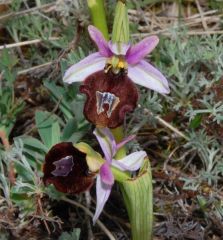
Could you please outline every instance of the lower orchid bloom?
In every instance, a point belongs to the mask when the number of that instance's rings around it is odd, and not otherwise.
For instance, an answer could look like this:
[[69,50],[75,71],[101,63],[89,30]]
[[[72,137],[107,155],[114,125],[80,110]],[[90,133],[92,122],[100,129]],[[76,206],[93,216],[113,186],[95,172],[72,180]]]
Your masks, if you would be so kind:
[[[117,144],[110,130],[106,128],[96,129],[94,133],[99,143],[104,154],[104,158],[98,153],[91,148],[88,144],[81,142],[74,145],[69,142],[64,142],[54,145],[46,155],[43,167],[43,174],[44,172],[43,181],[45,185],[53,184],[58,191],[73,194],[78,194],[87,190],[90,189],[94,182],[96,176],[96,188],[97,202],[96,211],[92,221],[95,223],[103,209],[104,206],[110,194],[115,178],[119,181],[123,181],[122,177],[120,177],[120,173],[122,174],[126,171],[136,171],[142,166],[146,153],[142,151],[135,152],[119,160],[115,160],[113,159],[119,148],[123,146],[134,138],[134,136],[130,136]],[[125,174],[125,179],[131,177],[127,174]]]
[[120,43],[107,42],[100,31],[93,26],[89,26],[88,30],[91,38],[97,46],[99,50],[98,52],[91,54],[78,63],[70,67],[66,72],[64,76],[64,82],[71,84],[74,82],[83,82],[79,90],[87,96],[87,100],[84,107],[84,114],[86,118],[96,126],[114,128],[122,124],[126,113],[133,110],[137,106],[138,94],[135,84],[137,84],[156,91],[163,94],[169,93],[169,88],[167,79],[163,76],[161,72],[143,59],[155,48],[159,41],[158,37],[156,36],[147,37],[135,45]]
[[112,187],[114,183],[114,176],[112,172],[112,168],[118,169],[122,171],[135,171],[139,169],[142,165],[145,157],[147,156],[145,151],[140,151],[132,153],[125,157],[119,160],[115,160],[113,159],[119,148],[120,148],[128,142],[132,140],[133,136],[128,137],[118,144],[116,144],[115,140],[111,132],[106,128],[101,129],[97,129],[93,132],[97,138],[105,157],[105,162],[101,166],[99,172],[97,176],[96,185],[96,193],[97,199],[96,210],[95,214],[93,218],[93,223],[95,223],[101,213],[108,198],[111,192]]

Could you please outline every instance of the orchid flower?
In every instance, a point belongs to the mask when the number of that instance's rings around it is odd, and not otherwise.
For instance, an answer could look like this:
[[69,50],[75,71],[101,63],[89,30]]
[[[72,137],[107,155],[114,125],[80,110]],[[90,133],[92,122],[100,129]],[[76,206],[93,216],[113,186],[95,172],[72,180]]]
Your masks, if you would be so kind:
[[105,157],[105,162],[101,166],[96,181],[96,193],[97,199],[96,210],[95,214],[93,218],[93,223],[95,223],[101,213],[106,202],[111,192],[112,187],[114,183],[114,178],[111,167],[115,167],[122,171],[134,171],[138,170],[141,166],[146,156],[146,152],[142,151],[134,152],[123,158],[119,160],[114,160],[114,157],[118,150],[120,148],[128,142],[132,140],[135,136],[130,136],[125,139],[116,145],[116,143],[114,138],[111,132],[106,127],[101,129],[95,129],[94,133],[100,145]]
[[99,51],[88,56],[81,61],[73,65],[66,71],[63,79],[65,83],[83,82],[80,91],[88,96],[85,104],[84,111],[85,117],[96,126],[114,128],[122,124],[125,114],[135,108],[138,98],[138,93],[135,84],[137,84],[156,91],[163,94],[169,93],[169,88],[167,79],[163,76],[161,72],[144,60],[145,56],[151,52],[155,48],[159,41],[158,36],[151,36],[144,39],[135,45],[120,43],[107,42],[100,31],[93,26],[89,26],[88,30],[91,38],[97,46]]
[[[88,144],[81,142],[74,145],[70,142],[65,142],[59,143],[53,146],[46,155],[43,167],[43,181],[45,185],[53,184],[58,191],[65,193],[78,194],[87,190],[90,189],[94,182],[96,176],[96,188],[97,202],[96,211],[92,221],[95,223],[103,209],[104,206],[111,192],[112,187],[114,183],[114,174],[111,172],[117,170],[122,173],[125,171],[135,171],[140,168],[146,156],[145,151],[140,151],[132,153],[125,157],[119,160],[114,160],[114,157],[118,150],[128,142],[132,140],[135,136],[130,136],[122,140],[120,143],[116,144],[114,137],[108,128],[102,128],[94,130],[94,133],[99,143],[104,154],[104,158],[98,153],[91,148]],[[116,179],[123,182],[123,179]],[[125,180],[129,176],[125,175]]]
[[86,154],[82,152],[77,148],[73,146],[72,142],[64,142],[56,144],[52,147],[45,157],[45,161],[43,167],[43,172],[44,174],[43,179],[44,185],[53,184],[57,190],[64,193],[68,193],[77,194],[81,192],[85,191],[91,187],[94,182],[95,174],[88,171],[89,169],[86,159]]

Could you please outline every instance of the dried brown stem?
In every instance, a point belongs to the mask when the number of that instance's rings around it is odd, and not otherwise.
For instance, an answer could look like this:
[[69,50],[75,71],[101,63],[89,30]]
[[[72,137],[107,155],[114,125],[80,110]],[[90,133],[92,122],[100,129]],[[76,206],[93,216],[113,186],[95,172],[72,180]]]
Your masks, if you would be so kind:
[[0,131],[0,138],[4,147],[6,151],[10,149],[10,144],[7,136],[6,135],[5,131],[1,130]]
[[[22,46],[35,44],[40,43],[44,41],[43,39],[35,39],[33,40],[25,41],[21,42],[17,42],[12,44],[7,44],[0,46],[0,50],[7,48],[21,47]],[[57,37],[51,37],[47,40],[51,41],[55,41],[61,39]]]
[[36,7],[25,10],[23,11],[13,13],[15,12],[13,12],[0,16],[0,21],[8,19],[8,18],[20,16],[33,13],[34,12],[46,9],[51,7],[55,5],[55,3],[48,3],[50,4],[46,4],[39,7]]
[[[42,216],[44,216],[44,212],[42,206],[42,204],[40,196],[37,196],[37,201],[38,207]],[[44,219],[43,218],[43,222],[49,235],[51,234],[51,232],[46,220]]]
[[[186,11],[180,13],[176,13],[175,5],[170,6],[169,4],[163,3],[161,9],[161,6],[158,7],[148,8],[142,11],[130,9],[128,12],[130,21],[134,22],[138,22],[138,29],[142,34],[138,35],[139,37],[155,34],[173,35],[171,31],[170,33],[170,29],[174,29],[178,30],[178,27],[186,27],[188,30],[188,35],[203,35],[222,34],[221,17],[222,19],[222,11],[218,10],[210,10],[204,6],[201,6],[200,1],[196,0],[195,4],[188,4],[186,9],[182,9]],[[145,17],[142,19],[142,15]]]
[[[12,185],[14,185],[14,184],[16,180],[15,174],[14,165],[13,161],[10,161],[9,165],[9,169],[8,174],[9,180]],[[5,149],[7,152],[10,148],[10,144],[7,136],[5,132],[6,131],[0,130],[0,131],[0,138]]]

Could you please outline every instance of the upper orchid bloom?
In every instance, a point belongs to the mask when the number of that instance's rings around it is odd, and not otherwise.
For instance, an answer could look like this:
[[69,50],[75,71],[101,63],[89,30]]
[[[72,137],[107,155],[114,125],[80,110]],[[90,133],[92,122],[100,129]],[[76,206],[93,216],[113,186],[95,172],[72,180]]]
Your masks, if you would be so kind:
[[88,96],[84,108],[84,114],[87,119],[98,127],[104,127],[115,128],[122,124],[126,113],[132,111],[136,107],[138,98],[138,92],[134,83],[138,84],[164,94],[169,93],[169,89],[168,82],[164,76],[155,68],[150,64],[144,60],[144,57],[152,51],[158,43],[159,40],[157,36],[148,37],[135,45],[107,42],[100,31],[93,26],[89,26],[88,30],[91,38],[97,46],[99,51],[88,56],[78,63],[70,67],[65,73],[64,78],[64,82],[69,83],[85,81],[80,87],[80,91]]
[[165,94],[169,93],[169,88],[167,79],[163,76],[161,72],[155,68],[150,64],[143,59],[155,48],[159,41],[158,36],[151,36],[144,39],[135,45],[108,42],[105,40],[102,34],[97,28],[93,26],[89,26],[88,29],[91,38],[97,46],[99,51],[95,53],[91,54],[78,63],[70,67],[66,72],[64,76],[64,82],[69,83],[84,81],[86,77],[96,72],[104,69],[104,67],[106,72],[112,67],[114,72],[118,72],[120,70],[124,70],[128,71],[128,77],[135,83],[158,92]]
[[147,156],[145,151],[141,151],[135,152],[119,160],[115,160],[113,159],[118,149],[134,138],[134,136],[130,136],[119,143],[117,145],[112,134],[108,128],[102,128],[100,129],[95,129],[94,133],[100,145],[105,157],[105,162],[101,166],[99,172],[97,176],[96,185],[96,193],[97,199],[96,210],[95,214],[93,218],[93,222],[95,223],[101,213],[106,202],[111,192],[112,187],[114,183],[114,177],[112,172],[111,167],[114,167],[122,171],[135,171],[139,169],[142,165],[145,157]]

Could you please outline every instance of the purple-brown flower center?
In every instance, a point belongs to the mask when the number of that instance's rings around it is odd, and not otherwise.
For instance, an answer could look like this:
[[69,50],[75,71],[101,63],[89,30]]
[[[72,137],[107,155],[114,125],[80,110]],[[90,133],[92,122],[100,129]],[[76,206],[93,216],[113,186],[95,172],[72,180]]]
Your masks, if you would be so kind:
[[138,98],[138,94],[136,86],[134,84],[122,70],[118,74],[114,74],[112,70],[107,72],[102,70],[92,74],[86,78],[84,82],[80,87],[80,92],[86,94],[87,98],[84,108],[84,114],[87,119],[94,124],[99,127],[105,127],[114,128],[122,124],[126,113],[133,110],[136,106]]
[[59,191],[66,193],[79,193],[84,191],[91,187],[93,183],[94,179],[94,174],[89,172],[89,169],[86,160],[86,154],[81,152],[76,148],[69,142],[63,142],[53,146],[50,150],[46,155],[44,164],[43,169],[44,174],[43,179],[44,184],[54,184],[55,188]]
[[72,154],[67,156],[57,161],[53,162],[53,165],[57,166],[55,170],[51,172],[53,174],[51,175],[58,176],[66,176],[71,172],[74,165],[73,158]]

